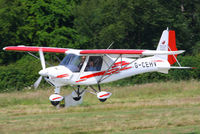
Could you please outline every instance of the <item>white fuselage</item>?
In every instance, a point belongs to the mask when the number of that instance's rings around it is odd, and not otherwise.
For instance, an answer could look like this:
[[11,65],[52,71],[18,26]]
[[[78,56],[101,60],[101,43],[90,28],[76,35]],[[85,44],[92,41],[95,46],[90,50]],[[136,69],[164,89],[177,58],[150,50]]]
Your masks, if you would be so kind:
[[72,72],[66,67],[61,65],[53,67],[48,68],[44,71],[48,72],[47,75],[46,80],[56,86],[73,85],[90,85],[97,84],[100,79],[100,83],[106,83],[114,81],[128,77],[135,75],[144,73],[149,72],[158,72],[167,73],[170,66],[169,62],[165,60],[159,58],[155,56],[151,57],[149,57],[136,59],[126,58],[120,58],[116,61],[115,62],[116,58],[104,58],[104,63],[103,61],[102,67],[100,71],[89,71],[85,72],[84,69],[80,69],[83,71],[77,72]]

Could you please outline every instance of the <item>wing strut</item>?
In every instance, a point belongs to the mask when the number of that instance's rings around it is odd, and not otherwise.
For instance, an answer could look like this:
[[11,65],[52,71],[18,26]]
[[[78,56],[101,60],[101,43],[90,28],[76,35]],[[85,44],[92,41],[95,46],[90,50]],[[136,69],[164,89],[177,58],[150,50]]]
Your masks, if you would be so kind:
[[102,79],[109,70],[119,58],[121,55],[121,53],[115,60],[108,68],[105,73],[104,73],[98,81],[97,83],[99,84],[102,80]]
[[109,46],[107,49],[111,49],[109,48],[114,44],[114,40]]
[[[175,55],[174,53],[173,56],[178,64],[179,66],[180,68],[181,66],[181,65]],[[172,51],[170,47],[168,45],[168,49],[171,51]]]
[[[126,67],[139,59],[140,58],[137,58],[132,61],[128,64],[122,67],[122,55],[120,54],[117,58],[109,67],[106,71],[98,81],[97,83],[99,84],[104,80],[108,78],[112,75],[117,73]],[[109,70],[115,63],[121,56],[121,68],[118,70],[114,72],[110,75],[109,75],[106,77],[104,77],[107,73]]]
[[[28,54],[37,59],[40,60],[40,58],[30,52],[27,52]],[[49,65],[49,66],[53,66],[53,65],[45,61],[45,63]],[[56,58],[57,58],[57,57],[56,56]]]
[[108,78],[112,75],[117,73],[126,67],[139,59],[138,57],[137,59],[136,59],[132,61],[128,64],[123,67],[121,65],[121,68],[110,75],[109,75],[101,80],[102,81]]
[[[176,54],[172,54],[176,61],[179,66],[178,67],[174,66],[171,66],[170,69],[196,69],[193,67],[182,67],[177,58],[175,55]],[[171,51],[172,51],[170,47],[168,45],[168,49]],[[165,67],[160,67],[163,68]]]

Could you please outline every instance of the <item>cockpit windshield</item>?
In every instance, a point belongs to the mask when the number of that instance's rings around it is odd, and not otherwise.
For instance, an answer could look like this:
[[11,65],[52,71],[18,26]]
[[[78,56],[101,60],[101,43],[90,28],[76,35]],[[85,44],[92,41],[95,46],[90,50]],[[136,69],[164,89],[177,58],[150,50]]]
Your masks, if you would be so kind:
[[60,65],[61,65],[65,66],[73,72],[80,72],[80,70],[82,67],[86,57],[84,56],[80,56],[72,54],[69,54],[66,56],[65,57],[61,62]]

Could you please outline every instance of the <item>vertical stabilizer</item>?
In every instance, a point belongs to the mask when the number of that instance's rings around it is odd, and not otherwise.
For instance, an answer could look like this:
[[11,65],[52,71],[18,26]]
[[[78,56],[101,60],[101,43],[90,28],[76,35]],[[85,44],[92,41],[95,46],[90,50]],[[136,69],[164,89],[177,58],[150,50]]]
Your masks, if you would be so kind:
[[[168,29],[166,30],[164,30],[161,36],[157,49],[157,51],[168,51],[168,41],[169,33]],[[166,55],[157,55],[157,57],[167,60],[168,60],[168,56]]]
[[[157,49],[157,51],[177,51],[176,44],[175,31],[171,30],[168,30],[168,27],[167,30],[164,30],[160,39]],[[168,61],[171,65],[175,63],[176,61],[176,59],[177,55],[156,55],[156,57],[158,57]]]

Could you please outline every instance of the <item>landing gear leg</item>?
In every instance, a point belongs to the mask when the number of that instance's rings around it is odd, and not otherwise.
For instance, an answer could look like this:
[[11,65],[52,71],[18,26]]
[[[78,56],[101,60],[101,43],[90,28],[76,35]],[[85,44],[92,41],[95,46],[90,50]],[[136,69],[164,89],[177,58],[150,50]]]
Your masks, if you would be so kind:
[[74,89],[74,90],[77,95],[78,96],[72,98],[76,101],[79,101],[81,98],[81,94],[86,90],[88,86],[86,86],[81,92],[80,87],[80,85],[78,85],[77,88],[77,90]]
[[[91,85],[89,86],[95,93],[92,94],[98,93],[96,89]],[[101,88],[99,83],[98,85],[98,89],[100,93],[101,92]]]
[[56,86],[54,90],[55,95],[56,94],[60,94],[60,87],[58,87]]
[[98,86],[99,92],[101,92],[101,87],[99,83]]

